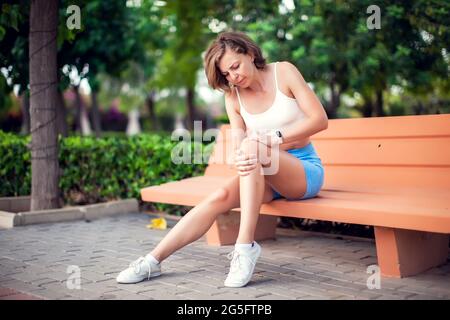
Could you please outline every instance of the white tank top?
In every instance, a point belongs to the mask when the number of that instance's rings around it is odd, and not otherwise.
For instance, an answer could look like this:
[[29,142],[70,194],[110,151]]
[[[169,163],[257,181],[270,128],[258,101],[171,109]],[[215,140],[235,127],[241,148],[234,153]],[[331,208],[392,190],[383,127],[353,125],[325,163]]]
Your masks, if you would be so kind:
[[279,129],[288,125],[301,118],[305,118],[306,116],[297,103],[296,99],[289,97],[280,91],[278,87],[276,71],[278,62],[276,62],[275,65],[274,72],[276,88],[275,98],[271,107],[262,113],[254,114],[248,113],[245,109],[239,94],[238,88],[236,88],[240,109],[240,113],[246,125],[247,129],[252,131],[263,130]]

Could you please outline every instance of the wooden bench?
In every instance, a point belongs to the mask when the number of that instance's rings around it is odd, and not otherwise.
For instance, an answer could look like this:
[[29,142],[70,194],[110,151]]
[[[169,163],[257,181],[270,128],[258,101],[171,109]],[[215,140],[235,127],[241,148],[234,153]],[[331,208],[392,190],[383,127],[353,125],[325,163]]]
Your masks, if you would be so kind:
[[[374,226],[378,264],[384,276],[402,277],[413,275],[446,262],[449,250],[450,218],[450,114],[371,118],[343,119],[329,120],[328,129],[311,137],[312,142],[323,163],[325,171],[324,187],[316,198],[297,201],[281,199],[263,205],[255,236],[256,240],[275,238],[277,215]],[[194,206],[210,193],[221,186],[227,177],[236,175],[235,171],[223,162],[225,150],[229,145],[226,133],[229,126],[223,125],[204,175],[141,189],[141,196],[144,201]],[[221,215],[206,234],[208,244],[233,244],[238,234],[239,216],[237,208],[231,212]]]

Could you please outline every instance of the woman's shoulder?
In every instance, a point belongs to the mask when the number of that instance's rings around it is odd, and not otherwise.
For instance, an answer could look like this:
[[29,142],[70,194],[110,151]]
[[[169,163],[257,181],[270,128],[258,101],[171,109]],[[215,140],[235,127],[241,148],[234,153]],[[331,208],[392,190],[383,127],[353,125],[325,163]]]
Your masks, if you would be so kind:
[[292,63],[288,61],[283,61],[278,64],[279,66],[278,72],[283,75],[283,79],[286,84],[290,87],[299,81],[304,82],[304,79],[298,67]]
[[234,87],[229,90],[230,91],[225,91],[224,94],[225,100],[228,101],[237,101],[237,97],[236,90]]
[[238,113],[239,113],[239,108],[238,99],[235,88],[232,88],[231,90],[224,92],[224,95],[226,108],[231,107]]
[[289,61],[279,61],[275,63],[279,64],[276,67],[283,71],[288,72],[299,72],[299,70],[296,65],[295,65]]

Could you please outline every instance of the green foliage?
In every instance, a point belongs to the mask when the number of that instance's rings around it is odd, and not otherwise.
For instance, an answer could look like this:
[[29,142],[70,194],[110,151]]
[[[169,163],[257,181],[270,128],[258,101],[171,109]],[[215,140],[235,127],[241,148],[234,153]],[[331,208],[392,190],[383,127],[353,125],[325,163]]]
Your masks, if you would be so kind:
[[[156,64],[160,60],[167,41],[166,37],[168,30],[161,21],[162,17],[162,11],[155,6],[153,0],[141,1],[140,6],[134,7],[126,7],[127,20],[126,39],[132,39],[133,43],[129,42],[130,48],[122,64],[120,69],[114,68],[119,60],[116,58],[111,60],[114,65],[98,68],[100,72],[96,74],[90,72],[89,77],[89,84],[94,91],[99,91],[99,99],[100,105],[110,105],[112,100],[120,97],[120,111],[126,112],[143,106],[145,100],[154,88],[155,77],[157,73]],[[123,44],[114,39],[114,42],[110,44],[119,48],[121,53],[125,52],[122,50]],[[103,32],[110,33],[110,29],[105,28]],[[114,73],[111,71],[117,69]]]
[[224,114],[215,118],[216,123],[221,124],[226,124],[230,123],[229,119],[227,114]]
[[[75,67],[82,76],[89,78],[91,87],[94,91],[98,91],[98,84],[95,79],[98,73],[102,72],[117,75],[125,68],[127,60],[134,57],[141,50],[138,50],[138,40],[134,35],[134,22],[133,10],[127,7],[124,2],[118,1],[92,1],[78,0],[77,3],[80,7],[81,13],[81,29],[74,35],[67,35],[68,41],[64,41],[58,52],[58,62],[61,67],[66,64],[73,68]],[[60,16],[66,19],[65,8],[74,3],[72,1],[63,1],[61,8]],[[85,65],[89,65],[89,71],[86,75],[82,71]]]
[[[28,83],[28,43],[27,39],[29,31],[29,23],[28,19],[29,11],[29,4],[23,0],[18,3],[12,4],[5,3],[0,5],[0,69],[2,69],[1,77],[5,76],[9,80],[7,85],[0,85],[1,89],[0,94],[7,94],[12,91],[14,84],[20,85],[19,90],[19,95],[25,90]],[[0,98],[0,108],[9,106],[6,101]]]
[[[438,84],[438,92],[445,92],[444,88],[448,87],[448,56],[444,57],[443,50],[448,53],[450,30],[448,21],[450,6],[436,1],[419,0],[412,3],[407,2],[383,1],[374,2],[367,0],[334,1],[322,0],[313,1],[295,0],[295,8],[290,11],[257,15],[256,20],[248,20],[248,12],[239,12],[243,17],[239,23],[235,22],[232,28],[248,32],[262,48],[269,61],[287,60],[297,65],[306,80],[313,83],[316,91],[328,112],[339,105],[332,106],[329,91],[333,90],[338,97],[347,94],[351,96],[356,92],[362,95],[361,105],[356,107],[362,114],[362,107],[376,104],[376,94],[382,92],[385,96],[392,86],[400,86],[413,95],[422,95],[428,92],[430,99]],[[366,8],[372,4],[377,4],[381,9],[381,29],[368,30]],[[338,110],[338,115],[350,114],[345,110]],[[426,105],[427,111],[434,110],[434,106]],[[444,96],[438,94],[437,99],[441,100]],[[326,88],[322,95],[319,88]],[[347,107],[341,102],[341,107]],[[438,104],[448,103],[444,101]]]
[[[4,3],[6,4],[2,4],[1,9],[0,22],[0,26],[9,26],[17,31],[19,31],[18,27],[21,13],[20,12],[20,5],[18,4],[12,4]],[[0,32],[0,40],[2,39],[6,32],[4,28],[5,27],[1,27]]]
[[12,196],[29,195],[31,191],[31,156],[27,146],[30,141],[30,137],[23,137],[8,133],[4,133],[0,129],[0,196]]
[[4,115],[3,114],[7,112],[12,105],[12,101],[10,93],[10,89],[7,85],[6,79],[4,77],[0,76],[0,117]]
[[[180,99],[178,88],[195,88],[198,71],[202,65],[202,53],[218,32],[225,30],[237,30],[246,32],[260,45],[269,62],[287,60],[295,64],[308,82],[313,83],[316,92],[327,110],[332,110],[330,89],[338,96],[360,94],[362,98],[356,109],[362,114],[366,106],[375,106],[378,94],[388,95],[392,86],[402,87],[404,92],[419,99],[423,96],[434,105],[424,105],[428,113],[440,104],[439,113],[448,107],[449,69],[448,43],[450,43],[449,5],[444,1],[424,0],[406,2],[387,0],[372,1],[366,0],[333,1],[325,0],[293,0],[294,7],[286,6],[286,2],[273,0],[248,2],[243,0],[173,1],[141,0],[137,1],[64,0],[59,4],[58,53],[58,66],[61,91],[69,85],[67,74],[62,74],[61,69],[66,64],[81,72],[85,65],[89,64],[89,72],[80,75],[88,79],[92,90],[99,93],[100,106],[109,105],[112,100],[119,98],[121,110],[129,110],[143,106],[147,98],[165,89],[171,89],[170,95]],[[0,66],[7,75],[8,83],[0,81],[0,109],[8,110],[12,105],[6,97],[14,85],[19,84],[19,94],[26,90],[28,82],[28,61],[29,1],[21,0],[0,4]],[[381,8],[381,30],[368,30],[366,8],[374,3]],[[67,7],[74,4],[81,8],[81,30],[66,29]],[[186,113],[186,102],[184,98],[176,107],[165,108],[164,117],[181,109]],[[334,106],[346,108],[344,98]],[[390,107],[384,102],[386,115]],[[348,114],[346,110],[340,110],[339,114]],[[418,107],[414,101],[410,108]]]
[[[171,159],[171,154],[179,142],[170,140],[170,137],[151,134],[143,134],[131,137],[109,136],[99,139],[88,137],[73,136],[65,138],[60,138],[59,163],[61,171],[60,184],[61,196],[65,204],[70,205],[94,203],[123,198],[140,198],[140,188],[203,174],[206,164],[174,164]],[[0,131],[0,196],[10,196],[29,195],[31,191],[31,168],[30,153],[27,148],[30,138],[11,134]],[[204,154],[209,156],[213,146],[192,143],[189,158],[193,159],[194,150],[202,150]],[[160,204],[157,208],[166,208]]]
[[159,67],[161,71],[155,81],[160,88],[194,88],[196,81],[196,72],[201,68],[202,64],[201,54],[207,44],[208,38],[208,32],[205,31],[202,19],[207,13],[208,7],[212,4],[202,1],[191,2],[189,1],[175,0],[167,3],[164,8],[165,18],[172,28],[169,28],[169,32],[166,36],[168,40],[167,47],[161,60]]

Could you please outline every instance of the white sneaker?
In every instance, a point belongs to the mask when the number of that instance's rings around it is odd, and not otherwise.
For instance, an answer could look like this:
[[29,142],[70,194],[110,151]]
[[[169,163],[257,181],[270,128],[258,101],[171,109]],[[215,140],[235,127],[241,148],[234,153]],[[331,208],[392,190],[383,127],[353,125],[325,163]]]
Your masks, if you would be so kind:
[[226,256],[231,260],[230,270],[228,275],[223,284],[227,287],[242,287],[246,285],[250,280],[252,276],[256,263],[256,262],[260,255],[261,251],[261,247],[254,240],[254,246],[248,250],[240,250],[236,249]]
[[117,276],[116,281],[119,283],[127,284],[140,282],[146,279],[148,280],[151,278],[156,277],[161,275],[161,268],[160,264],[153,263],[148,261],[145,257],[141,257],[136,260],[130,264],[128,268],[124,270]]

